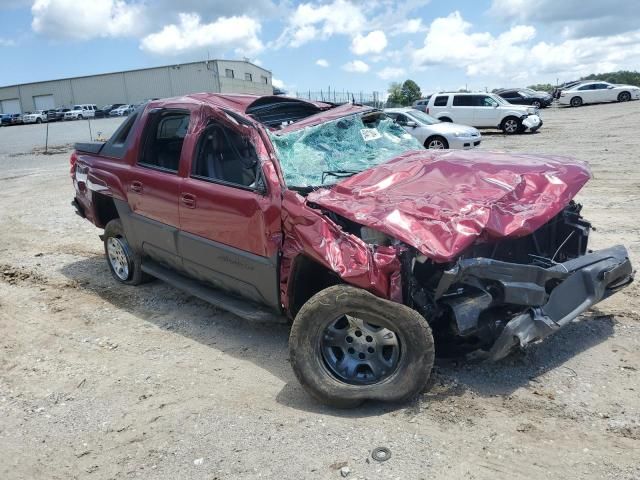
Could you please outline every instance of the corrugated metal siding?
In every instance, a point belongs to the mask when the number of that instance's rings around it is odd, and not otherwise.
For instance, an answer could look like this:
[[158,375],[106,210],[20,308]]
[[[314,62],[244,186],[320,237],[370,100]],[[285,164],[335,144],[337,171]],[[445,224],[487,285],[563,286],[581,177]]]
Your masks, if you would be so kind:
[[192,93],[205,92],[218,92],[215,76],[215,62],[211,62],[204,62],[196,64],[191,64],[172,67],[168,67],[170,76],[173,95],[176,96]]
[[[21,103],[22,111],[35,111],[33,97],[41,95],[53,95],[57,106],[69,106],[86,103],[101,105],[113,103],[134,103],[150,98],[162,98],[200,92],[272,94],[272,82],[271,73],[261,68],[245,62],[238,61],[212,60],[207,62],[198,62],[140,70],[25,84],[16,86],[0,87],[0,100],[19,98]],[[236,74],[234,79],[225,78],[225,68],[232,68]],[[245,73],[251,73],[253,81],[244,81]],[[267,77],[267,84],[263,81],[262,76]],[[216,72],[220,72],[219,79]]]
[[52,81],[30,84],[20,85],[20,98],[23,111],[34,111],[36,108],[32,97],[42,95],[53,95],[57,106],[70,106],[74,103],[70,80],[64,80],[62,81]]
[[129,103],[134,103],[142,101],[146,99],[155,97],[159,98],[172,97],[169,74],[167,68],[158,68],[154,69],[126,72],[124,74]]
[[123,75],[122,73],[110,74],[72,79],[71,83],[75,99],[74,103],[81,104],[95,104],[99,106],[116,103],[128,103]]

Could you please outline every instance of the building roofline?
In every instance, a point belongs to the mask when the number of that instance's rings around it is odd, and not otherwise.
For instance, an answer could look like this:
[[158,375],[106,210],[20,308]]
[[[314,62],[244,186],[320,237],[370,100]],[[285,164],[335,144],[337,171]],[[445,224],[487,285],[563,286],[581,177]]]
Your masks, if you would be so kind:
[[171,64],[125,70],[84,75],[36,81],[27,82],[9,85],[0,85],[0,89],[7,88],[18,87],[36,84],[54,82],[87,78],[121,74],[135,72],[158,69],[176,67],[199,64],[205,64],[208,62],[220,62],[218,61],[241,63],[249,64],[266,72],[272,75],[272,72],[264,68],[249,61],[243,60],[211,59],[209,60],[205,60],[190,62]]

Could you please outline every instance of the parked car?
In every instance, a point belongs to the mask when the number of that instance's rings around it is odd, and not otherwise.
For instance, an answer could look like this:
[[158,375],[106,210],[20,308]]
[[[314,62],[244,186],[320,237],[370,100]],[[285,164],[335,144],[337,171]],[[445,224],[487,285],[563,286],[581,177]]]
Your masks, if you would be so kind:
[[501,89],[494,92],[496,94],[508,102],[508,103],[520,105],[530,105],[537,108],[544,108],[549,106],[553,103],[553,98],[550,94],[537,92],[529,89],[522,88],[518,89]]
[[22,124],[23,122],[22,118],[22,114],[16,113],[12,114],[3,114],[1,118],[1,122],[2,126],[9,126],[13,125]]
[[58,109],[50,110],[48,111],[47,116],[49,122],[52,122],[64,120],[64,115],[65,113],[70,111],[70,109],[68,108],[56,108]]
[[573,198],[591,177],[586,163],[566,157],[468,151],[429,151],[381,111],[363,105],[335,105],[274,96],[198,94],[148,103],[125,120],[107,142],[78,143],[70,158],[76,212],[101,228],[107,266],[116,281],[136,286],[152,275],[251,321],[292,321],[289,343],[290,364],[304,388],[323,403],[351,408],[366,400],[395,401],[409,399],[425,388],[433,365],[436,338],[483,352],[490,359],[502,358],[518,347],[539,341],[569,323],[593,305],[633,282],[633,269],[623,245],[596,251],[586,250],[590,227]]
[[569,105],[574,107],[578,107],[584,104],[608,102],[622,102],[640,99],[640,87],[629,85],[612,84],[607,82],[599,81],[585,82],[561,91],[559,100],[559,104],[564,105]]
[[22,119],[24,124],[35,123],[40,124],[40,123],[48,121],[47,112],[43,110],[38,110],[40,111],[33,112],[23,115]]
[[497,95],[489,93],[461,93],[442,93],[431,96],[426,113],[443,121],[453,122],[466,125],[470,125],[479,128],[498,128],[509,134],[521,133],[525,131],[536,132],[543,124],[536,108],[510,104]]
[[97,108],[95,104],[82,104],[78,105],[74,105],[72,109],[64,113],[64,120],[73,120],[80,119],[91,118],[95,117],[95,112]]
[[415,101],[412,105],[413,109],[425,112],[428,105],[429,100],[432,95],[427,96]]
[[387,115],[395,120],[408,133],[418,140],[426,149],[468,149],[476,147],[481,143],[482,138],[480,133],[476,128],[447,122],[443,122],[421,111],[411,108],[392,108],[384,110]]
[[95,117],[98,118],[105,118],[110,116],[110,112],[115,109],[123,105],[124,104],[108,104],[110,105],[106,105],[99,109],[95,111]]
[[586,81],[580,80],[575,80],[577,81],[573,81],[565,82],[555,87],[552,93],[552,95],[556,100],[560,98],[560,95],[563,90],[568,89],[585,82]]
[[128,116],[134,109],[134,105],[124,104],[110,111],[110,116]]

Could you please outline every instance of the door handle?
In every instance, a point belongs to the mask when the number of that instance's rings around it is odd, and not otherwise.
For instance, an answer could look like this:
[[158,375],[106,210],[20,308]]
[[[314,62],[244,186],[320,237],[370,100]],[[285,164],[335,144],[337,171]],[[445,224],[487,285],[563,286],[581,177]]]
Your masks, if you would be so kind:
[[196,199],[195,195],[187,193],[182,193],[181,196],[181,200],[182,204],[188,208],[196,208]]
[[138,193],[142,193],[143,191],[143,185],[141,182],[137,181],[133,181],[131,184],[131,190],[134,192]]

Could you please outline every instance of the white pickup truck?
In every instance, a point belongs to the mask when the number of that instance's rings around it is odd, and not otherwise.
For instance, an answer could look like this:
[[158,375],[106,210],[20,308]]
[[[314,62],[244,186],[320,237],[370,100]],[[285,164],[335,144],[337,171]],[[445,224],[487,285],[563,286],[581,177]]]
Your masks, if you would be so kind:
[[48,122],[47,113],[48,112],[41,110],[35,112],[31,112],[23,115],[23,124],[34,123],[39,124],[43,122]]
[[74,105],[72,109],[64,114],[64,120],[72,120],[90,118],[94,118],[97,107],[95,104],[83,104],[79,105]]

